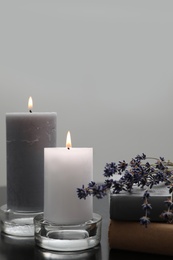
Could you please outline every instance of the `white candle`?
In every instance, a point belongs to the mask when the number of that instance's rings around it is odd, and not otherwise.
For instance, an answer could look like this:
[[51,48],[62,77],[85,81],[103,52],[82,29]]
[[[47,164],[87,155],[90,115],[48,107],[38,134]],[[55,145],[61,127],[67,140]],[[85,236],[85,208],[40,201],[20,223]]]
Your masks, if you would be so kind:
[[43,211],[44,185],[44,147],[56,147],[56,118],[57,116],[55,112],[31,113],[32,107],[29,101],[29,106],[30,113],[6,113],[6,129],[7,161],[7,208],[18,211]]
[[91,219],[93,215],[93,201],[92,196],[86,198],[86,200],[80,200],[77,195],[77,188],[82,186],[83,184],[86,185],[93,179],[93,148],[67,148],[44,148],[44,177],[45,175],[44,184],[44,215],[45,219],[51,222],[58,224],[77,224],[82,223]]

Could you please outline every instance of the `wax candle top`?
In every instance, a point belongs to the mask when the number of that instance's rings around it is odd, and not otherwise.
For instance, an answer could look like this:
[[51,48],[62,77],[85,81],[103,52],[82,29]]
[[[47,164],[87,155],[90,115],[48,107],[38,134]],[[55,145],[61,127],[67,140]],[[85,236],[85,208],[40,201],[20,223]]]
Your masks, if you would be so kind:
[[15,112],[6,114],[6,135],[7,157],[7,205],[9,209],[20,211],[43,211],[43,203],[44,171],[44,147],[56,147],[56,126],[57,114],[54,112],[36,112],[32,113],[27,111],[25,112]]
[[60,225],[84,223],[85,222],[92,218],[93,206],[92,197],[88,198],[84,201],[79,199],[76,191],[79,186],[84,185],[88,185],[90,178],[93,179],[93,149],[81,147],[82,148],[72,148],[71,141],[70,133],[68,130],[66,142],[66,147],[49,147],[44,148],[44,213],[45,219],[49,221]]

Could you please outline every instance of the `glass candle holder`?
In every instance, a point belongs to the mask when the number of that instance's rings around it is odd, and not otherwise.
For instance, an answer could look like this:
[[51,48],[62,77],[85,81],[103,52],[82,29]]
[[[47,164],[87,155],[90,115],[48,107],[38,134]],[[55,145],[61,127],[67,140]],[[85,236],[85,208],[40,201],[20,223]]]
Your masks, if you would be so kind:
[[51,260],[49,259],[56,260],[92,260],[101,260],[102,258],[101,249],[101,245],[98,245],[93,248],[86,250],[70,252],[62,252],[46,250],[42,248],[38,247],[35,247],[35,258],[41,260]]
[[34,236],[34,217],[40,212],[24,212],[16,211],[9,209],[7,209],[7,205],[6,204],[0,207],[1,231],[6,234],[14,236],[29,237]]
[[42,213],[37,215],[34,219],[35,233],[35,241],[38,246],[45,249],[57,251],[78,251],[92,248],[96,246],[100,243],[101,237],[101,229],[102,219],[99,214],[93,213],[93,218],[81,224],[65,225],[59,225],[48,221],[44,219],[44,214]]

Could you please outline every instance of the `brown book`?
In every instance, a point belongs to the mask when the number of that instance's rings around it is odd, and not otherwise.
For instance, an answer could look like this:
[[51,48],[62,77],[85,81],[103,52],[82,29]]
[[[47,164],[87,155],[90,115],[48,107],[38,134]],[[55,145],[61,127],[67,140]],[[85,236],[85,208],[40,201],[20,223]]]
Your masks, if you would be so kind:
[[143,226],[138,222],[118,221],[114,220],[110,220],[109,230],[108,233],[109,245],[111,249],[118,249],[131,251],[148,253],[168,255],[173,255],[173,224],[161,223],[153,222],[149,224],[147,228]]

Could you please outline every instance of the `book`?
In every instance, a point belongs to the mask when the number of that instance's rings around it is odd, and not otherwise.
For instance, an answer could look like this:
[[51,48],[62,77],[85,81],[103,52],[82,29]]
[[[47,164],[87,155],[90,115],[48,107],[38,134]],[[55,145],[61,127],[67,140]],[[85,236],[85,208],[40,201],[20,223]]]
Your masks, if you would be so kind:
[[[124,221],[139,221],[140,217],[142,217],[144,213],[143,209],[142,208],[143,200],[143,196],[144,192],[146,189],[138,187],[134,187],[131,193],[124,191],[122,191],[118,194],[110,194],[110,219]],[[166,185],[162,183],[158,185],[153,187],[152,189],[148,189],[150,194],[149,203],[151,204],[152,208],[149,216],[152,222],[162,222],[164,221],[160,216],[163,211],[167,209],[167,207],[164,202],[170,195],[169,190]]]
[[127,221],[122,221],[110,220],[109,228],[108,233],[108,237],[109,245],[110,249],[117,249],[130,251],[147,253],[165,255],[173,255],[173,239],[172,241],[173,233],[173,224],[153,222],[148,225],[148,227],[142,226],[139,222]]

